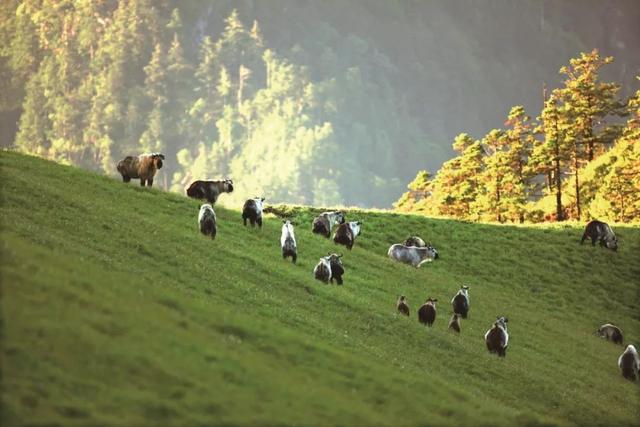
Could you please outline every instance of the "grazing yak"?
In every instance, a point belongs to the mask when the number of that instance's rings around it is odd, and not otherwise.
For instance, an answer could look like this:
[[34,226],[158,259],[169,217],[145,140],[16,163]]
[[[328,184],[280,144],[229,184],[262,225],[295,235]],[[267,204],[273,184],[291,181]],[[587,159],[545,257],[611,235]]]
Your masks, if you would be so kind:
[[463,285],[456,295],[455,295],[451,301],[454,313],[459,314],[461,317],[466,319],[468,314],[469,308],[469,297],[468,293],[469,287],[464,285]]
[[149,154],[143,154],[139,156],[127,156],[117,164],[117,170],[122,176],[123,182],[128,183],[132,178],[136,179],[140,178],[140,185],[145,187],[145,181],[149,187],[152,187],[154,177],[158,169],[162,168],[165,157],[162,153],[151,153]]
[[283,260],[290,256],[292,259],[292,261],[295,265],[297,258],[297,246],[295,238],[293,224],[288,220],[284,220],[281,233],[281,240],[280,238]]
[[410,310],[405,297],[404,295],[401,295],[397,301],[397,308],[398,312],[406,316],[410,316]]
[[249,220],[252,227],[257,223],[260,228],[262,227],[262,219],[263,203],[265,199],[257,197],[253,199],[249,199],[244,203],[242,215],[244,225],[247,226],[247,219]]
[[212,239],[215,239],[217,232],[216,215],[211,205],[207,204],[203,204],[200,209],[198,217],[198,223],[202,234],[211,236]]
[[233,192],[233,181],[230,179],[223,179],[225,180],[209,181],[196,180],[187,188],[186,193],[188,197],[196,199],[206,199],[212,206],[216,203],[220,194]]
[[314,269],[314,277],[319,280],[327,284],[335,279],[338,285],[343,285],[342,275],[344,274],[344,269],[340,259],[343,255],[342,254],[328,253],[327,256],[320,258],[319,262]]
[[633,345],[629,344],[618,360],[618,365],[621,371],[623,377],[632,381],[636,380],[640,374],[640,358],[636,349]]
[[424,240],[417,236],[410,236],[405,240],[403,244],[408,247],[412,246],[419,247],[425,247],[427,246]]
[[340,244],[345,245],[347,249],[351,250],[354,244],[356,236],[360,235],[361,229],[361,221],[352,222],[340,224],[337,229],[334,235],[333,239],[336,244]]
[[430,327],[434,323],[436,316],[436,305],[437,299],[428,298],[425,303],[419,308],[418,312],[418,316],[419,322],[426,325]]
[[431,246],[420,248],[422,247],[409,247],[402,244],[394,244],[389,248],[388,253],[389,258],[403,263],[410,264],[418,269],[424,262],[430,262],[437,257],[437,251]]
[[448,328],[453,330],[458,333],[460,333],[461,329],[460,324],[460,315],[456,313],[454,313],[451,318],[449,323]]
[[609,225],[603,222],[597,220],[593,220],[587,224],[580,243],[583,244],[586,239],[590,237],[593,247],[597,241],[603,246],[616,252],[618,248],[618,241],[614,233]]
[[617,344],[623,345],[623,335],[621,330],[617,326],[607,323],[600,326],[596,332],[596,336],[597,335],[608,340],[610,340]]
[[312,229],[313,233],[323,235],[327,238],[329,238],[333,227],[336,224],[343,224],[345,221],[345,214],[340,211],[333,211],[331,212],[325,212],[316,217],[313,222]]
[[507,331],[507,325],[508,319],[505,317],[497,317],[497,319],[494,323],[491,329],[486,332],[485,336],[485,340],[487,348],[490,353],[496,353],[500,357],[505,357],[509,339],[509,335]]

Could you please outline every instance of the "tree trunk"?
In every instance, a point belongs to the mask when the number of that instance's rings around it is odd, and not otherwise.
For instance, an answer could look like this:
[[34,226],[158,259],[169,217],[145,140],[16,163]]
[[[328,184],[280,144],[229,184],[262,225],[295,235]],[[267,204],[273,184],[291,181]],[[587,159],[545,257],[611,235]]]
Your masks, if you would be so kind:
[[554,161],[555,163],[555,169],[554,173],[555,177],[556,195],[556,217],[557,221],[564,221],[562,202],[562,193],[561,176],[560,159],[559,146],[556,142],[555,151],[555,157]]
[[581,216],[580,196],[579,175],[579,168],[577,154],[576,152],[574,158],[575,180],[576,203],[577,219],[580,220]]
[[496,206],[498,211],[497,216],[497,221],[500,223],[502,223],[502,217],[500,211],[500,187],[498,183],[496,186]]

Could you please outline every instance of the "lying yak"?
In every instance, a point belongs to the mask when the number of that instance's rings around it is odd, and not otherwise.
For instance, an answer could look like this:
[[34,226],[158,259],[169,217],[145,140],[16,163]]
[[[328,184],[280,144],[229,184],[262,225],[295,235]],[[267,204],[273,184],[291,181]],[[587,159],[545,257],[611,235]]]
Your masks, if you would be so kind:
[[636,349],[633,345],[628,345],[623,353],[618,360],[618,365],[621,371],[623,377],[632,381],[635,381],[640,374],[640,358]]
[[580,243],[583,244],[586,239],[590,237],[593,246],[595,246],[596,242],[599,242],[601,246],[604,246],[617,252],[618,245],[618,241],[614,233],[609,225],[603,222],[597,220],[593,220],[587,224]]
[[343,284],[342,276],[344,273],[344,269],[340,259],[343,255],[342,254],[328,253],[327,256],[320,258],[319,262],[314,269],[314,276],[316,279],[328,284],[329,282],[333,283],[334,278],[339,286]]
[[233,182],[231,179],[223,179],[225,180],[209,181],[196,180],[187,188],[186,193],[188,197],[196,199],[205,199],[212,205],[216,203],[220,194],[225,193],[230,193],[234,191]]
[[333,239],[336,244],[341,244],[346,246],[350,251],[355,243],[355,237],[360,235],[361,229],[361,222],[352,222],[340,224],[336,230],[335,234]]
[[132,179],[140,179],[140,185],[145,187],[145,181],[150,188],[153,183],[153,179],[158,169],[162,168],[165,157],[163,154],[157,153],[151,153],[137,156],[127,156],[117,164],[117,170],[122,176],[123,182],[128,183]]
[[417,268],[426,262],[430,262],[437,257],[437,252],[434,248],[430,246],[422,248],[418,247],[410,247],[400,244],[394,244],[389,248],[388,253],[389,258],[404,263],[409,264]]
[[469,297],[468,293],[469,287],[464,285],[463,285],[456,295],[455,295],[451,301],[454,313],[459,314],[461,317],[466,319],[469,309]]
[[207,204],[203,204],[200,209],[198,217],[198,223],[202,234],[211,236],[212,239],[215,239],[217,232],[216,216],[214,211],[211,205]]
[[340,211],[333,211],[331,212],[325,212],[316,217],[313,222],[312,229],[313,233],[323,235],[328,238],[330,237],[332,229],[336,224],[343,224],[345,221],[345,214]]
[[289,220],[285,220],[283,223],[280,242],[281,242],[282,255],[285,260],[289,255],[292,259],[293,264],[295,264],[297,259],[297,246],[294,233],[294,229],[292,224]]
[[621,330],[617,326],[607,323],[600,326],[596,332],[596,335],[621,345],[623,344],[623,335]]
[[249,199],[244,203],[242,215],[244,225],[247,226],[247,219],[249,220],[252,227],[257,223],[260,228],[262,227],[262,219],[263,203],[265,199],[257,197],[253,199]]
[[500,357],[505,357],[509,339],[509,335],[507,331],[507,325],[508,319],[504,317],[497,317],[497,319],[490,330],[485,333],[485,340],[487,348],[490,353],[496,353]]
[[425,303],[419,308],[418,312],[418,316],[419,322],[426,325],[430,327],[434,323],[436,316],[436,305],[437,299],[428,298]]

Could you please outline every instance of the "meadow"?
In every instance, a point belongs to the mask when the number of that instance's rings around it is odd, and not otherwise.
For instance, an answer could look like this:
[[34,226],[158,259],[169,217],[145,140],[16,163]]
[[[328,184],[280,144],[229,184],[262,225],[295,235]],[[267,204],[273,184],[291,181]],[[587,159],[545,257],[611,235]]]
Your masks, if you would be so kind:
[[[269,214],[262,229],[243,227],[240,211],[216,206],[219,232],[215,242],[199,234],[196,221],[200,202],[28,156],[0,152],[1,226],[1,425],[382,425],[636,425],[640,422],[639,385],[621,378],[616,361],[624,349],[593,335],[599,325],[610,321],[623,329],[626,343],[640,344],[640,228],[613,224],[620,241],[619,252],[579,244],[583,223],[524,226],[478,224],[379,211],[347,210],[347,220],[362,220],[363,230],[351,252],[311,232],[311,220],[321,209],[278,207],[297,223],[298,265],[281,259],[279,243],[281,219]],[[438,248],[440,259],[417,269],[387,259],[387,248],[412,234],[421,236]],[[344,252],[344,286],[326,285],[313,279],[312,268],[327,251]],[[499,314],[509,317],[510,342],[505,359],[487,353],[482,336]],[[462,284],[470,285],[470,311],[459,336],[446,329],[451,311],[450,300]],[[427,297],[438,298],[438,316],[432,329],[417,323],[416,310]],[[399,294],[407,295],[411,317],[399,316],[394,305]]]

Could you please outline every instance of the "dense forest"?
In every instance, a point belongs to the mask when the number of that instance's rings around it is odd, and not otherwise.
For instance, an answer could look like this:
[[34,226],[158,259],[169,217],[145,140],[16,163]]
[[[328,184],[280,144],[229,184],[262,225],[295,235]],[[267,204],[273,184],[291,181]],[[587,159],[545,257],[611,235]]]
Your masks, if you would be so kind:
[[[0,5],[0,117],[2,146],[12,145],[21,151],[115,175],[115,162],[127,155],[159,150],[168,157],[157,182],[167,189],[182,192],[192,179],[234,178],[237,190],[227,200],[232,204],[247,196],[263,195],[273,202],[390,207],[419,169],[437,170],[456,153],[449,148],[452,137],[461,131],[480,136],[507,114],[509,105],[522,104],[527,111],[541,110],[543,82],[558,88],[563,80],[555,71],[578,53],[596,47],[617,58],[601,75],[621,85],[614,99],[622,105],[634,89],[640,54],[637,50],[639,9],[633,1],[581,2],[581,9],[568,2],[487,0],[478,2],[360,1],[349,2],[259,1],[180,2],[171,0],[59,0],[7,0]],[[540,121],[534,120],[518,131],[540,140]],[[611,111],[620,118],[617,137],[623,134],[624,112]],[[414,201],[397,205],[404,210],[426,205]],[[540,169],[530,180],[540,183],[539,176],[554,177]],[[593,155],[599,163],[605,151],[599,144]],[[505,220],[513,216],[491,214],[492,219]],[[464,151],[468,140],[453,147]],[[468,217],[464,214],[438,211],[442,214]],[[563,164],[563,175],[572,170]],[[541,188],[535,198],[544,199]],[[561,208],[571,210],[570,201]]]

